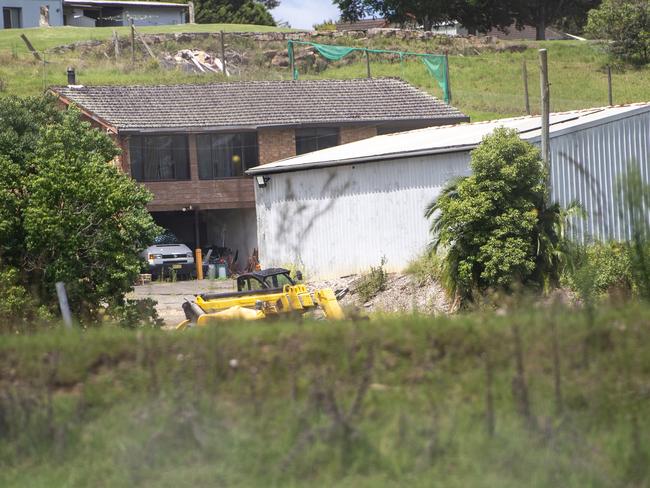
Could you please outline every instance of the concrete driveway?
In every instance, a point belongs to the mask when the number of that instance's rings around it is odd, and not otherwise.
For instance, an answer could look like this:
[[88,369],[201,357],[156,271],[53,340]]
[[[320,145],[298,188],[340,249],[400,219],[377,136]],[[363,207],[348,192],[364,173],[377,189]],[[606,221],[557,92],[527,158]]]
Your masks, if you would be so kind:
[[135,286],[134,291],[126,296],[130,299],[137,299],[150,298],[156,300],[158,303],[156,307],[159,315],[165,322],[165,326],[174,326],[185,318],[182,308],[182,304],[186,299],[192,300],[195,295],[210,292],[224,292],[236,290],[236,280],[207,280],[197,280],[172,282],[156,282],[149,284]]

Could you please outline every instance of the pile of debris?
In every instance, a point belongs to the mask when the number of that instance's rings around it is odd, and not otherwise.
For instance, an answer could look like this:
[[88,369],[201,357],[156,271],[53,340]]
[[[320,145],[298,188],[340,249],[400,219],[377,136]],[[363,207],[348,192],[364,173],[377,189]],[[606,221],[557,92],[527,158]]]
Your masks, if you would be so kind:
[[[164,56],[164,63],[169,67],[179,67],[183,70],[188,72],[203,73],[224,73],[224,68],[222,60],[211,54],[205,51],[194,49],[183,49],[172,55],[170,54]],[[231,76],[227,66],[225,72],[225,76]]]

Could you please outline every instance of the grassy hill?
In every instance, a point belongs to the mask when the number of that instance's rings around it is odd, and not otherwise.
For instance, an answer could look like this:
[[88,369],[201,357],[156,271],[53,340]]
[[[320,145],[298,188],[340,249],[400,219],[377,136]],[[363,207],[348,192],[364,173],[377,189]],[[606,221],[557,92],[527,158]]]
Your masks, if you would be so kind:
[[[605,69],[608,59],[596,43],[573,41],[527,42],[501,42],[492,49],[458,49],[453,42],[437,39],[429,41],[407,41],[391,38],[373,38],[368,41],[337,37],[337,44],[427,52],[450,50],[450,73],[454,104],[475,120],[479,120],[524,114],[522,62],[527,61],[530,102],[534,113],[539,107],[539,86],[537,60],[537,49],[548,48],[552,103],[552,110],[558,111],[607,105],[607,77]],[[68,65],[77,68],[80,84],[144,84],[224,81],[220,74],[199,75],[161,67],[147,56],[140,46],[136,63],[131,63],[129,51],[115,61],[107,44],[93,49],[79,49],[58,54],[51,52],[45,53],[46,65],[37,61],[27,52],[19,36],[20,31],[0,31],[0,82],[5,92],[26,96],[40,93],[49,85],[66,83],[65,72]],[[227,38],[228,48],[238,53],[243,60],[231,79],[288,79],[290,75],[288,67],[273,66],[265,55],[269,50],[286,51],[286,43],[269,41],[256,43],[232,33]],[[402,63],[396,60],[373,55],[371,66],[373,76],[398,76],[440,97],[440,91],[420,61],[407,59]],[[90,39],[107,40],[111,36],[112,28],[65,28],[23,29],[38,50],[47,50],[59,45]],[[650,68],[636,69],[617,68],[613,70],[614,103],[650,101]],[[366,73],[365,59],[358,57],[303,70],[301,77],[336,78],[364,77]],[[155,33],[188,31],[219,32],[269,31],[274,28],[258,26],[224,25],[177,26],[141,28],[143,32]],[[183,48],[199,48],[218,53],[219,47],[217,39],[186,43],[169,41],[151,46],[159,57]],[[120,35],[127,36],[127,28],[119,28]]]
[[448,318],[402,317],[356,323],[242,324],[186,332],[130,331],[111,328],[71,332],[55,329],[32,336],[2,336],[0,348],[0,486],[43,488],[69,487],[312,486],[377,487],[385,486],[444,487],[576,487],[647,486],[650,424],[647,391],[650,366],[650,308],[632,305],[621,308],[602,308],[590,326],[578,310],[550,309],[499,316],[487,313]]

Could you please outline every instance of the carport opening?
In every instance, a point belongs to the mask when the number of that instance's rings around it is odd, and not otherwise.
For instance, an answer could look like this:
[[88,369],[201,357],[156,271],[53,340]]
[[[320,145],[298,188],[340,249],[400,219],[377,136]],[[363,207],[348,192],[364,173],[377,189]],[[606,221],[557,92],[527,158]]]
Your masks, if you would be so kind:
[[192,249],[201,248],[204,258],[211,248],[211,262],[216,259],[223,259],[228,262],[233,272],[244,272],[248,265],[249,258],[257,247],[257,230],[255,210],[251,208],[247,209],[230,209],[200,210],[196,209],[184,211],[152,212],[152,216],[156,224],[170,231],[183,243]]

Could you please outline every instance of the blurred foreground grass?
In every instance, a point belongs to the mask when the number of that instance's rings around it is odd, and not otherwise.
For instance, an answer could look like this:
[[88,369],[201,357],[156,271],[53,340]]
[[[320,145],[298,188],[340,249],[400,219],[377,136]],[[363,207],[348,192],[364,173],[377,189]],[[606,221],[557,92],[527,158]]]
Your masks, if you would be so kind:
[[243,324],[181,333],[157,331],[127,331],[109,327],[68,333],[56,329],[30,336],[1,336],[0,351],[0,486],[22,487],[95,486],[107,487],[274,486],[441,486],[448,487],[593,486],[647,486],[650,365],[650,308],[633,305],[600,309],[595,322],[588,326],[581,311],[549,308],[500,316],[484,313],[445,318],[393,317],[358,323],[307,323]]

